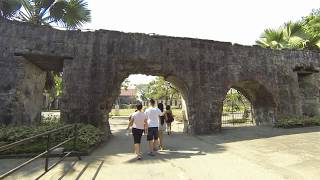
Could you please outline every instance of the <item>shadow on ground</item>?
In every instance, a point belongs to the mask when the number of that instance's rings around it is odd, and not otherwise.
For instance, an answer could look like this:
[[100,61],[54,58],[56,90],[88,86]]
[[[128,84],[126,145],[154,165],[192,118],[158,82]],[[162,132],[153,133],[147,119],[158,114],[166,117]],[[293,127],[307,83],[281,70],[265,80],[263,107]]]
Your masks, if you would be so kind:
[[[143,160],[141,161],[136,160],[133,151],[133,142],[132,135],[127,133],[126,127],[128,122],[127,118],[121,119],[113,119],[111,122],[112,136],[108,142],[102,144],[89,156],[83,158],[83,160],[79,161],[75,158],[67,158],[59,167],[59,173],[54,174],[54,179],[63,179],[69,174],[73,174],[73,179],[80,179],[90,169],[91,172],[90,179],[95,179],[99,173],[102,167],[118,164],[129,164],[133,163],[140,164],[150,164],[166,162],[176,159],[189,159],[196,156],[204,156],[208,154],[222,153],[228,150],[228,143],[234,143],[244,141],[263,139],[276,137],[279,138],[290,135],[316,132],[320,132],[320,127],[312,127],[288,129],[282,129],[265,126],[222,128],[221,132],[215,134],[191,136],[175,130],[172,136],[164,135],[164,141],[165,147],[164,151],[158,151],[154,157],[147,156],[148,149],[145,134],[142,138],[142,144]],[[21,177],[36,177],[42,173],[44,168],[44,158],[19,171],[18,176]],[[16,160],[0,160],[0,174],[19,164],[24,160],[20,159]],[[173,129],[180,124],[174,124]],[[11,179],[18,179],[14,175]],[[54,163],[57,159],[55,159],[50,162]],[[287,142],[291,144],[295,142]]]

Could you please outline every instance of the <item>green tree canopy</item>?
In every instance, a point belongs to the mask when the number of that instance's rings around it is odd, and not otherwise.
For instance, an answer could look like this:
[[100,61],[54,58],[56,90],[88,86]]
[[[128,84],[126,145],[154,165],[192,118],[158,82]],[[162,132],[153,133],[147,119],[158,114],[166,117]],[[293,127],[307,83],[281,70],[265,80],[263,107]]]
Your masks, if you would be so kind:
[[179,92],[175,86],[169,82],[165,81],[166,80],[162,77],[158,77],[153,81],[152,81],[148,84],[141,84],[136,86],[137,89],[139,94],[140,94],[140,99],[143,100],[147,100],[151,98],[156,99],[162,99],[166,101],[171,101],[174,99],[180,98],[181,96]]

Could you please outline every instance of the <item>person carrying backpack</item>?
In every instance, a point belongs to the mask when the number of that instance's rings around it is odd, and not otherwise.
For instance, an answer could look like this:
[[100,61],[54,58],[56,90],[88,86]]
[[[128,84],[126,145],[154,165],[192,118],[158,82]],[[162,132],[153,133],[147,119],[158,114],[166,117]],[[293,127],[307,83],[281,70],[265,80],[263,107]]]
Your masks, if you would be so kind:
[[[166,129],[166,126],[165,119],[164,115],[160,115],[159,120],[160,120],[159,125],[159,149],[162,150],[163,150],[163,133]],[[164,105],[162,103],[158,103],[158,110],[159,108],[162,113],[164,112]]]
[[167,126],[167,131],[168,135],[171,135],[172,133],[171,128],[171,124],[174,120],[174,119],[171,109],[170,105],[167,105],[166,108],[166,110],[164,114]]

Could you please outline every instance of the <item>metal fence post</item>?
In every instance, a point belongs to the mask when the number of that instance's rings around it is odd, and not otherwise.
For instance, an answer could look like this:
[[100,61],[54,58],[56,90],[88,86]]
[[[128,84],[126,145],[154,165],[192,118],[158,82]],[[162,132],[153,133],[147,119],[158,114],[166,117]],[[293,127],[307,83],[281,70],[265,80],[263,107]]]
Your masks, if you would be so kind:
[[78,126],[76,123],[74,126],[74,137],[73,148],[73,152],[78,154],[77,155],[77,156],[80,161],[81,159],[81,158],[78,152],[77,151],[77,147],[78,133]]
[[47,173],[48,169],[49,160],[50,150],[50,134],[48,134],[47,137],[47,145],[46,150],[47,152],[45,162],[45,170]]

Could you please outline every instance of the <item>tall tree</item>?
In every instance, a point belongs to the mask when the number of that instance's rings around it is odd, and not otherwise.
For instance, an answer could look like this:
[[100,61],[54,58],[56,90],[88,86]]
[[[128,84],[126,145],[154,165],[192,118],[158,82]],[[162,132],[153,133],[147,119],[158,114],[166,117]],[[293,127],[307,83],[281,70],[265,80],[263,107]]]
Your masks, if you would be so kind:
[[310,35],[309,41],[306,44],[307,49],[311,49],[316,50],[320,48],[320,9],[314,9],[311,14],[305,17],[303,17],[303,24],[305,29]]
[[149,84],[139,84],[137,85],[136,86],[136,90],[137,88],[138,95],[140,99],[140,100],[145,101],[147,101],[149,97]]
[[177,99],[181,97],[180,93],[179,92],[175,86],[169,82],[165,81],[166,80],[162,77],[157,77],[154,81],[150,82],[147,86],[141,86],[138,90],[140,94],[143,94],[144,98],[148,98],[148,99],[152,98],[157,99],[164,99],[166,102],[169,101],[172,103],[172,100],[176,98]]

